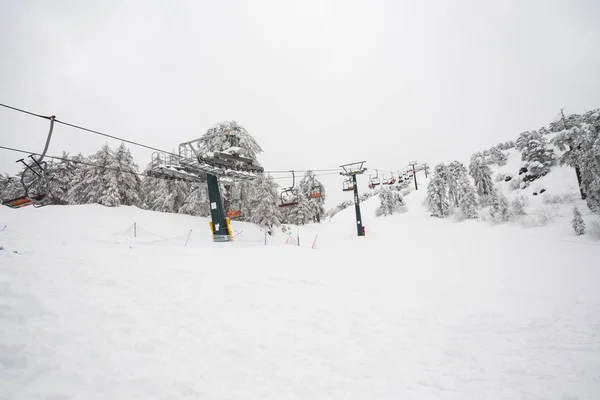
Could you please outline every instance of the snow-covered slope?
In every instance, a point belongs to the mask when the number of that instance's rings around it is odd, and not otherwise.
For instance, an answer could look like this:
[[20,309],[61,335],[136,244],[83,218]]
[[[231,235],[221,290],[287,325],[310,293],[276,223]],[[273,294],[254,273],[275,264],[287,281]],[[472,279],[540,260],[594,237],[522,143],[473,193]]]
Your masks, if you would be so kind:
[[[575,399],[594,399],[600,391],[596,370],[600,371],[600,295],[598,291],[600,246],[574,242],[571,233],[548,226],[528,229],[517,223],[492,226],[487,222],[432,219],[423,206],[426,189],[424,176],[419,176],[420,189],[405,196],[408,212],[375,219],[376,197],[361,204],[367,237],[356,238],[353,206],[322,224],[300,227],[300,246],[283,245],[288,237],[280,232],[264,246],[262,232],[254,225],[234,222],[237,242],[211,244],[206,218],[150,212],[129,207],[69,206],[0,211],[0,326],[0,399],[226,399]],[[138,237],[132,238],[134,221]]]

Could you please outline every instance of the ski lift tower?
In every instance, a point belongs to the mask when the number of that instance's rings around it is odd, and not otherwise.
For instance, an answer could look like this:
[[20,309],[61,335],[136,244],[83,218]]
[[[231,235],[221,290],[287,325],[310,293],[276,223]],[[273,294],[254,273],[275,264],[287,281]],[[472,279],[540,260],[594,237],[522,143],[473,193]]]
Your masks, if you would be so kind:
[[210,228],[215,242],[226,242],[233,241],[233,237],[227,216],[224,209],[219,186],[219,178],[225,181],[246,180],[254,180],[265,170],[252,158],[248,157],[246,149],[236,146],[232,146],[222,151],[203,152],[200,139],[179,144],[179,154],[169,156],[158,154],[153,154],[153,161],[149,175],[206,182],[208,187],[208,191],[211,217]]
[[342,165],[340,166],[344,172],[340,172],[340,175],[346,176],[352,178],[354,194],[354,198],[356,217],[357,230],[358,236],[365,236],[365,232],[363,227],[360,208],[360,204],[358,190],[357,180],[356,175],[364,173],[367,170],[364,167],[365,160],[360,162],[358,162]]
[[412,171],[415,185],[415,190],[418,190],[418,187],[416,173],[415,166],[418,164],[417,161],[411,161],[407,164],[412,167]]

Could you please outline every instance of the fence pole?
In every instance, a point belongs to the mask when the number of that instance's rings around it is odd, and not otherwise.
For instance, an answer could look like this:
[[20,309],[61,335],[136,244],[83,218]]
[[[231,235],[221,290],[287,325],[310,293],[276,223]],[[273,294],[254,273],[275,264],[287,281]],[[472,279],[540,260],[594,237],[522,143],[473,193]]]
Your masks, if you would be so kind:
[[137,226],[136,222],[134,222],[133,227],[134,229],[133,230],[134,238],[137,237]]
[[192,231],[193,230],[190,230],[184,246],[185,247],[187,247],[187,245],[189,241]]

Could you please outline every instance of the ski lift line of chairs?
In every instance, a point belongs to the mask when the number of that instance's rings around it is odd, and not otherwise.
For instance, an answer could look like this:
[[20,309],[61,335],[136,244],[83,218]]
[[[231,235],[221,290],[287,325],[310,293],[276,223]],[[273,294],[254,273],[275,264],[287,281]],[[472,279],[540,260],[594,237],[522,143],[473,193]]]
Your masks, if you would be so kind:
[[13,208],[20,208],[31,205],[35,207],[41,207],[52,203],[52,199],[47,172],[47,163],[43,160],[50,144],[56,116],[44,117],[50,120],[50,126],[44,149],[40,156],[37,158],[32,154],[28,156],[32,161],[28,163],[23,159],[16,160],[26,166],[21,175],[20,183],[23,189],[23,195],[10,199],[1,201],[3,205]]
[[384,174],[382,185],[392,185],[396,183],[396,179],[394,178],[393,173],[390,173],[390,174],[389,178],[386,178]]

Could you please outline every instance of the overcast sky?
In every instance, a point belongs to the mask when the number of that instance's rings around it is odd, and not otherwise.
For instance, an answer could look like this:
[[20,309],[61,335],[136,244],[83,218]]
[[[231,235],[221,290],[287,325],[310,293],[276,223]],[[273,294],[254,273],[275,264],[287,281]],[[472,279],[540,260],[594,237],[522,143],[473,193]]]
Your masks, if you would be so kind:
[[[397,171],[412,159],[433,164],[457,159],[467,162],[471,153],[517,137],[521,131],[541,128],[557,116],[561,108],[578,113],[600,106],[600,2],[596,0],[498,0],[329,1],[325,0],[281,1],[104,1],[99,2],[79,1],[3,1],[0,16],[0,102],[55,116],[60,119],[169,150],[184,142],[198,137],[218,121],[235,120],[255,136],[263,148],[260,161],[266,169],[327,169],[351,161],[366,160],[369,167]],[[41,152],[48,122],[0,108],[0,144]],[[106,140],[59,125],[48,154],[77,153],[91,154]],[[323,176],[329,196],[328,206],[352,195],[341,192],[341,176]],[[17,154],[0,150],[0,171],[15,173]],[[148,150],[131,148],[141,168],[151,159]]]

